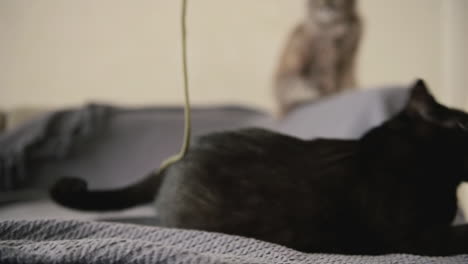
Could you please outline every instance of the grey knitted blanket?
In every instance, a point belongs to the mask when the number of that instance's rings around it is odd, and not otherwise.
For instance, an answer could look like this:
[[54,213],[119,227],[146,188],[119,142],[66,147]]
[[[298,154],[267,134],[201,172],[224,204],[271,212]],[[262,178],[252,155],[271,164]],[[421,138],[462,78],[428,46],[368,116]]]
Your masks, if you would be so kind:
[[329,264],[353,264],[357,263],[376,264],[420,264],[434,263],[455,264],[468,263],[468,255],[463,255],[447,257],[425,257],[399,254],[380,256],[356,256],[313,254],[306,254],[273,244],[242,237],[205,232],[111,223],[55,220],[40,220],[36,221],[0,221],[0,263],[150,263],[198,263],[202,264],[217,263],[246,263],[273,264],[280,263],[299,264],[306,263]]

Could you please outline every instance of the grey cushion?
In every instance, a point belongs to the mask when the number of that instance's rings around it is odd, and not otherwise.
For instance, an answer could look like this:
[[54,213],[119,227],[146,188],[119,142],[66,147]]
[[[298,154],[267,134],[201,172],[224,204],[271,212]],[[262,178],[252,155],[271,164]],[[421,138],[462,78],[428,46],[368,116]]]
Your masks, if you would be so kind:
[[[36,200],[46,198],[46,189],[58,178],[64,176],[84,177],[89,183],[90,188],[113,188],[127,185],[139,180],[159,166],[164,159],[177,152],[181,145],[183,126],[183,109],[179,107],[169,108],[158,107],[144,108],[122,108],[105,105],[92,104],[76,109],[66,109],[50,113],[29,122],[5,135],[0,136],[0,165],[3,161],[3,171],[0,166],[0,179],[20,177],[29,189],[0,194],[0,201]],[[305,105],[297,109],[284,119],[279,121],[259,110],[239,107],[194,107],[193,112],[193,136],[219,130],[234,129],[242,127],[255,126],[268,128],[303,138],[325,137],[334,138],[357,138],[370,128],[380,123],[401,109],[407,98],[408,90],[400,87],[389,87],[379,89],[351,92],[338,95]],[[29,205],[25,203],[0,207],[0,216],[27,218],[53,216],[88,218],[96,215],[79,214],[56,206],[46,199]]]

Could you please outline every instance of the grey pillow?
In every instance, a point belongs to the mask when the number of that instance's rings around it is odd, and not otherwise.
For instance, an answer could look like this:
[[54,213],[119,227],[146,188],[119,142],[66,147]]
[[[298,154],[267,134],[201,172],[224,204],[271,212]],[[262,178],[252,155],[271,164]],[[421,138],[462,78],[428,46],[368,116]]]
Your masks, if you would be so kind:
[[[45,189],[59,177],[66,176],[84,177],[89,183],[91,188],[112,188],[124,186],[140,179],[159,166],[164,159],[177,152],[180,147],[183,135],[183,109],[179,107],[124,108],[99,104],[91,104],[82,108],[57,111],[46,114],[0,136],[0,189],[9,190],[16,188],[31,187]],[[334,138],[356,138],[373,126],[377,125],[400,109],[406,100],[409,90],[398,86],[378,89],[348,92],[305,105],[294,111],[283,120],[279,121],[262,111],[243,107],[193,107],[193,136],[219,130],[227,130],[250,126],[264,127],[303,138],[325,137]]]

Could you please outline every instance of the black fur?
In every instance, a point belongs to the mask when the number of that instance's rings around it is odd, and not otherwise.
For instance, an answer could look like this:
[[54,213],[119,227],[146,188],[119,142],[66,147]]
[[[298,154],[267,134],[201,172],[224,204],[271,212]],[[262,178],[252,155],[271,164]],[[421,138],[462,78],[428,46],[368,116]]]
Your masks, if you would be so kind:
[[414,85],[407,105],[400,113],[383,124],[371,130],[357,141],[324,139],[306,141],[260,129],[250,129],[212,134],[199,138],[183,159],[159,175],[154,175],[139,184],[117,191],[88,191],[81,182],[59,182],[51,191],[52,197],[61,205],[86,210],[118,209],[149,201],[156,195],[156,207],[164,226],[213,231],[246,236],[276,243],[307,252],[354,254],[408,253],[426,255],[446,255],[468,253],[468,226],[451,227],[457,208],[456,189],[460,182],[468,179],[468,114],[438,104],[429,93],[421,80]]

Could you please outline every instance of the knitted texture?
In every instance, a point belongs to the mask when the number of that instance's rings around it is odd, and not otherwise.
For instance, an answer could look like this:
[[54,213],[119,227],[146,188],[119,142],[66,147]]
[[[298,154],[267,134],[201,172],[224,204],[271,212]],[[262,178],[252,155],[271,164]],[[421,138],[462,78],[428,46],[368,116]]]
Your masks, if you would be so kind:
[[36,221],[0,221],[0,263],[97,263],[171,263],[210,264],[224,263],[293,264],[313,263],[322,264],[396,264],[420,264],[434,263],[457,264],[468,263],[468,255],[463,255],[447,257],[425,257],[399,254],[380,256],[354,256],[319,254],[306,254],[277,245],[243,237],[198,231],[139,226],[135,225],[85,221],[49,220],[38,220]]

